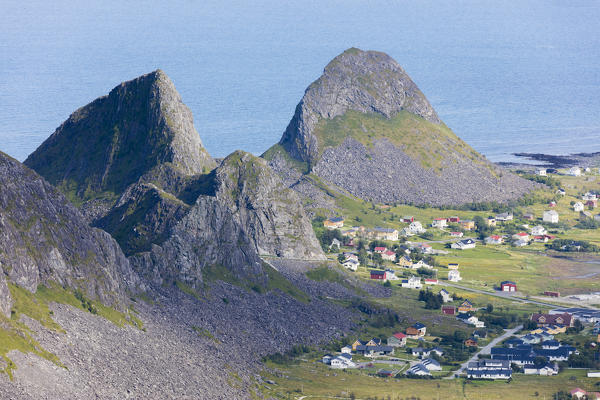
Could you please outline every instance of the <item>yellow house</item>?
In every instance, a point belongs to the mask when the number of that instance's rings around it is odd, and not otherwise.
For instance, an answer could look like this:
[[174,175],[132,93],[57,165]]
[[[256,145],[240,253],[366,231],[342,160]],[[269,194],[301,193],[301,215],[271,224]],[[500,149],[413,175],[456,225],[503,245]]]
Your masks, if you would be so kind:
[[408,267],[406,268],[412,267],[412,261],[409,257],[405,256],[401,257],[400,256],[399,262],[398,260],[397,265],[404,267]]
[[490,217],[486,220],[486,225],[490,227],[494,227],[497,226],[496,218]]
[[475,310],[472,303],[468,300],[466,300],[462,302],[458,308],[458,311],[461,313],[466,313]]
[[323,223],[325,228],[330,229],[335,229],[342,228],[344,225],[344,218],[340,217],[336,217],[334,218],[330,218],[324,221]]
[[475,222],[472,220],[464,220],[460,222],[460,224],[462,228],[467,230],[471,230],[475,228]]

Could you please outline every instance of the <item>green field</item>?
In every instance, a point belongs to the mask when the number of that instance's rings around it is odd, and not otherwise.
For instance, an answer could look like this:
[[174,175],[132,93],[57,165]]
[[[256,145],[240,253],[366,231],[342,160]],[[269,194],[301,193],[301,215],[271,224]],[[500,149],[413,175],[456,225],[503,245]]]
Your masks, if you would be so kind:
[[529,376],[515,374],[511,382],[499,381],[471,381],[463,379],[448,380],[444,379],[433,379],[429,380],[401,378],[382,378],[368,375],[360,370],[341,371],[331,369],[317,362],[300,362],[283,366],[278,364],[268,363],[262,377],[274,381],[275,385],[264,384],[258,387],[264,395],[282,399],[298,399],[304,396],[313,399],[325,399],[334,396],[341,398],[350,398],[352,393],[357,399],[372,398],[376,396],[381,399],[396,399],[417,398],[423,400],[433,400],[442,399],[446,400],[513,399],[551,399],[553,394],[560,390],[569,390],[578,386],[589,391],[597,390],[598,378],[586,378],[586,370],[569,370],[552,377]]

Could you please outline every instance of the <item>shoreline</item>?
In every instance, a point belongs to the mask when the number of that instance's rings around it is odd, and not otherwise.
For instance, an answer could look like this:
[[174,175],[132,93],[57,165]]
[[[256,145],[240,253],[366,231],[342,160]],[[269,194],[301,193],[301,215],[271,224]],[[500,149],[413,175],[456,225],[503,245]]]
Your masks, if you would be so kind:
[[[554,155],[539,153],[511,153],[515,156],[524,159],[524,162],[497,162],[496,164],[506,168],[523,167],[534,167],[563,168],[567,168],[575,166],[586,167],[595,167],[600,166],[600,152],[593,152],[591,153],[578,153],[566,155]],[[533,161],[531,162],[525,162],[525,160]]]

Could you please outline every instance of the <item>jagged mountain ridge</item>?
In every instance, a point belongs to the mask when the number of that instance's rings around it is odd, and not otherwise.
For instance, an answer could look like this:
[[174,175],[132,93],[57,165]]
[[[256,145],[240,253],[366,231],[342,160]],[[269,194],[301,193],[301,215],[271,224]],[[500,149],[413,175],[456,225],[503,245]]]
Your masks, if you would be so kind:
[[[169,185],[173,175],[191,175],[208,172],[216,165],[205,149],[194,127],[192,113],[183,102],[173,83],[163,71],[158,70],[121,84],[104,96],[77,110],[37,149],[23,162],[59,188],[75,204],[89,203],[82,209],[95,219],[112,206],[120,194],[130,185],[137,182],[143,177],[160,187]],[[99,210],[94,208],[94,204],[100,205]]]
[[385,203],[394,202],[439,205],[454,205],[475,202],[510,200],[521,196],[531,190],[535,185],[495,166],[475,151],[445,126],[423,94],[396,61],[384,53],[351,48],[333,59],[326,67],[322,76],[308,87],[279,143],[262,154],[292,187],[302,180],[302,174],[312,173],[330,185],[339,187],[362,199]]
[[79,211],[66,200],[64,196],[36,173],[0,151],[0,266],[3,272],[0,276],[0,308],[5,315],[10,315],[12,300],[6,286],[6,279],[34,293],[39,285],[54,282],[66,287],[82,289],[88,296],[120,308],[126,303],[128,289],[135,289],[140,283],[118,245],[106,232],[88,226]]
[[[159,284],[165,281],[183,281],[196,288],[202,284],[202,267],[223,266],[235,274],[259,281],[267,279],[259,258],[263,255],[324,259],[323,254],[297,196],[286,188],[263,160],[243,152],[234,152],[215,169],[215,163],[202,146],[188,109],[182,102],[173,84],[163,71],[158,70],[117,86],[109,95],[98,99],[77,111],[25,161],[47,176],[68,196],[73,196],[83,212],[87,214],[92,225],[103,229],[114,237],[140,274]],[[119,152],[124,148],[121,142],[128,143],[129,152]],[[56,157],[60,149],[60,154],[74,154],[74,157]],[[103,149],[106,144],[106,153],[98,155],[97,148]],[[78,190],[71,190],[74,181]]]

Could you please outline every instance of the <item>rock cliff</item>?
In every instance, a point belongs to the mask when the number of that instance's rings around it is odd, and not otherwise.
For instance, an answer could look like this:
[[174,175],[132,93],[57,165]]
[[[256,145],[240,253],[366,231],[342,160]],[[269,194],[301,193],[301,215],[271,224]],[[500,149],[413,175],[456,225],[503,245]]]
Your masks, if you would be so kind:
[[203,269],[219,264],[227,268],[236,276],[253,281],[264,281],[264,270],[259,256],[268,255],[289,258],[325,259],[321,249],[296,193],[284,186],[280,178],[266,164],[264,160],[241,151],[237,151],[226,157],[218,168],[206,177],[207,181],[202,183],[203,190],[186,214],[172,229],[164,242],[152,244],[150,251],[136,254],[130,258],[137,271],[157,284],[167,280],[180,280],[194,288],[203,282]]
[[384,203],[397,202],[438,205],[446,205],[490,201],[505,201],[519,197],[533,188],[533,184],[498,168],[471,148],[444,125],[427,99],[396,61],[384,53],[351,48],[332,60],[326,67],[322,76],[308,87],[280,141],[262,156],[293,186],[303,174],[313,173],[329,184],[337,186],[360,198]]
[[10,315],[11,301],[5,280],[14,283],[32,292],[36,291],[39,285],[52,281],[62,286],[81,289],[89,296],[100,300],[105,304],[121,307],[127,297],[125,293],[128,288],[134,288],[140,283],[118,245],[106,232],[89,227],[79,212],[53,187],[37,174],[17,161],[0,152],[0,266],[3,272],[0,282],[0,308],[5,315]]
[[152,183],[160,187],[170,184],[166,177],[174,174],[191,175],[210,171],[216,165],[204,148],[194,127],[192,113],[183,103],[173,83],[164,72],[158,70],[117,86],[106,95],[77,110],[33,153],[25,160],[25,164],[36,171],[66,194],[71,201],[78,205],[85,204],[83,208],[92,219],[102,216],[128,186],[139,181],[143,177],[156,179]]

